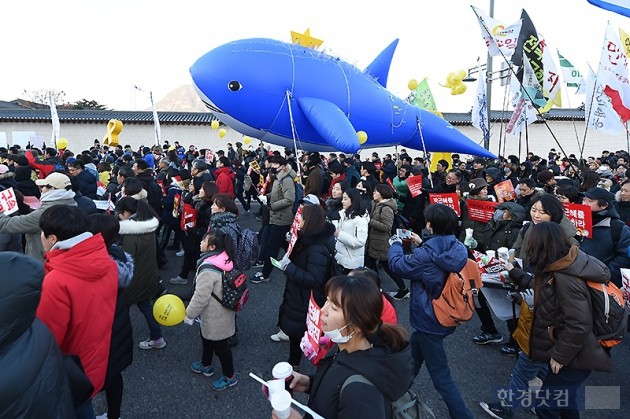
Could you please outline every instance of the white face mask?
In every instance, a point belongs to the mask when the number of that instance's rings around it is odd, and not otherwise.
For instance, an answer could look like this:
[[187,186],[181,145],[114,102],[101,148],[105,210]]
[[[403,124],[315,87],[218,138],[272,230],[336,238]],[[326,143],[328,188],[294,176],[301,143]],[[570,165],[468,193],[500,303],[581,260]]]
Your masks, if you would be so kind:
[[354,332],[346,336],[341,335],[341,330],[342,330],[349,326],[349,324],[340,329],[336,329],[326,332],[324,332],[324,335],[329,338],[332,342],[337,343],[347,343],[352,337],[354,333]]

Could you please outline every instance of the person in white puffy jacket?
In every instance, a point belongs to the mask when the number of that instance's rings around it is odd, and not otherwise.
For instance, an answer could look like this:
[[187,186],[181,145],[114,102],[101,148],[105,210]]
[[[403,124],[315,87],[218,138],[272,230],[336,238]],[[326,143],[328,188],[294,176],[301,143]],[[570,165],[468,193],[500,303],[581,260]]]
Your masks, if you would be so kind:
[[368,212],[364,206],[360,193],[357,189],[353,188],[343,193],[342,202],[342,209],[339,213],[341,218],[337,221],[333,221],[336,227],[336,262],[343,267],[346,273],[353,269],[364,266],[364,260],[365,246],[368,235],[368,229],[369,217]]

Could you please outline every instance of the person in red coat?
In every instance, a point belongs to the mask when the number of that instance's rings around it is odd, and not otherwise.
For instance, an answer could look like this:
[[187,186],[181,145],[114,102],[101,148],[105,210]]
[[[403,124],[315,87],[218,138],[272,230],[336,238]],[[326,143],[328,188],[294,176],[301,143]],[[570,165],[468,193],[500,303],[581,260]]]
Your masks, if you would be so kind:
[[217,168],[214,173],[216,184],[219,190],[219,194],[228,194],[232,199],[235,196],[234,191],[234,186],[235,174],[230,168],[230,162],[228,158],[223,155],[217,162]]
[[[118,290],[118,271],[115,262],[110,258],[101,234],[93,235],[89,233],[87,216],[79,208],[66,205],[58,205],[45,210],[40,219],[41,238],[45,253],[44,276],[41,299],[36,313],[38,318],[49,327],[63,354],[73,354],[79,356],[84,370],[94,387],[94,395],[103,387],[106,375],[112,326]],[[79,408],[92,410],[91,400]]]

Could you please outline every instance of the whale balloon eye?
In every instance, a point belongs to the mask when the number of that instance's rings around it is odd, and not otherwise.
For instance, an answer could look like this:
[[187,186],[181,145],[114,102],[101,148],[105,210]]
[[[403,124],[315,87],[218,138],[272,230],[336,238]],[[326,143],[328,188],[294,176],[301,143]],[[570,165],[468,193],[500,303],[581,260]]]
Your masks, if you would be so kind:
[[228,84],[229,91],[230,90],[236,92],[242,88],[242,85],[237,81],[230,81]]

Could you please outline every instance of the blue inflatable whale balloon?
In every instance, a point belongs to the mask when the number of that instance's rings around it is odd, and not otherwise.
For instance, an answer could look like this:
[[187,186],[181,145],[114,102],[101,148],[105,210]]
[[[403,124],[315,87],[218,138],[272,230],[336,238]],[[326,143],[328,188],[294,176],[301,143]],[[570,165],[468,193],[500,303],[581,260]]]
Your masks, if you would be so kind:
[[[269,39],[246,39],[227,43],[205,54],[194,63],[190,70],[194,84],[202,100],[217,118],[242,134],[285,147],[293,147],[295,138],[299,148],[308,151],[340,151],[346,153],[356,153],[360,148],[382,147],[398,145],[422,151],[422,137],[428,151],[444,151],[491,157],[495,156],[477,144],[440,117],[407,103],[385,89],[392,56],[399,40],[389,45],[363,72],[346,62],[313,49]],[[357,131],[367,132],[367,141],[362,146],[359,142]]]

